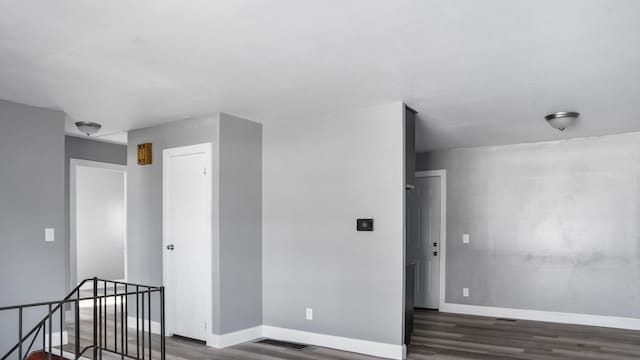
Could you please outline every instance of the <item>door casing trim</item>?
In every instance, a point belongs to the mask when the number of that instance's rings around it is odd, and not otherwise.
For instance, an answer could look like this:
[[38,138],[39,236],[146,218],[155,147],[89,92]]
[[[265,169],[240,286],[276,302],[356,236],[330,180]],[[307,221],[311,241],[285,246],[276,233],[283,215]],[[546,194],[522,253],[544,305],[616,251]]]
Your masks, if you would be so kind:
[[124,226],[125,230],[124,235],[124,279],[125,283],[128,278],[128,254],[127,231],[128,212],[127,191],[127,166],[113,163],[101,162],[87,160],[74,158],[70,158],[69,161],[69,247],[69,273],[67,274],[69,283],[71,289],[84,279],[78,279],[77,243],[76,220],[77,215],[76,202],[76,190],[77,185],[76,176],[78,167],[85,167],[102,169],[111,171],[122,172],[124,177]]

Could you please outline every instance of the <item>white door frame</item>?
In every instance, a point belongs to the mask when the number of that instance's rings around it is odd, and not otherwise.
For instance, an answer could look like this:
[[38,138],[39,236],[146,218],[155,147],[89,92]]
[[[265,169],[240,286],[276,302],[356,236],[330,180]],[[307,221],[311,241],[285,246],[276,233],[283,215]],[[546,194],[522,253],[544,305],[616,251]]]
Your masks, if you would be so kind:
[[[168,262],[167,255],[168,235],[169,231],[167,218],[169,205],[167,201],[169,197],[167,182],[170,169],[170,165],[169,158],[175,156],[183,156],[193,154],[205,153],[205,162],[210,165],[206,173],[207,179],[211,179],[212,153],[212,143],[203,143],[195,145],[165,149],[163,151],[163,158],[162,166],[163,170],[162,195],[162,207],[163,211],[162,218],[162,239],[163,269],[162,273],[163,277],[163,284],[167,289],[171,286],[168,275]],[[213,290],[212,281],[212,240],[212,190],[213,184],[210,180],[210,186],[206,187],[207,191],[202,196],[208,199],[205,211],[209,214],[205,217],[210,221],[207,227],[209,240],[207,248],[205,250],[208,254],[208,265],[207,263],[209,281],[205,284],[206,296],[206,307],[205,311],[206,319],[206,337],[205,341],[209,343],[212,331],[213,318],[212,317],[212,294]],[[170,311],[166,318],[166,330],[167,334],[173,334],[173,320]],[[167,303],[165,307],[170,309],[170,297],[166,298]]]
[[76,189],[77,191],[76,176],[78,167],[85,167],[103,169],[120,172],[124,174],[124,198],[125,222],[124,247],[125,251],[124,256],[124,272],[125,282],[128,278],[127,257],[127,202],[127,166],[118,164],[71,158],[69,164],[69,239],[70,279],[70,288],[74,288],[78,283],[85,279],[77,279],[78,270],[77,253],[76,212]]
[[446,281],[446,194],[446,172],[445,168],[440,170],[418,171],[415,174],[416,178],[429,177],[440,177],[441,181],[441,223],[440,227],[441,231],[440,242],[440,278],[439,309],[443,309],[445,301]]

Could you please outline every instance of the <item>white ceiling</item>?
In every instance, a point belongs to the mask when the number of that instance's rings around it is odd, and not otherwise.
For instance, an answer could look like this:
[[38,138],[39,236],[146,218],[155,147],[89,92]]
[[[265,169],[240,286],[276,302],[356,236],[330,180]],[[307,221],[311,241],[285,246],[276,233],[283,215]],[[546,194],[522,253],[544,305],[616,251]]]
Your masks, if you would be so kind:
[[[309,115],[402,99],[419,112],[418,149],[422,151],[441,148],[523,142],[634,131],[640,130],[640,122],[634,110],[640,99],[640,0],[506,0],[374,1],[326,0],[222,1],[200,0],[18,1],[0,0],[0,98],[41,106],[58,108],[68,113],[70,131],[74,120],[102,122],[103,135],[191,116],[223,111],[266,123],[290,118],[309,119]],[[545,124],[543,115],[564,109],[583,113],[577,126],[561,133]]]

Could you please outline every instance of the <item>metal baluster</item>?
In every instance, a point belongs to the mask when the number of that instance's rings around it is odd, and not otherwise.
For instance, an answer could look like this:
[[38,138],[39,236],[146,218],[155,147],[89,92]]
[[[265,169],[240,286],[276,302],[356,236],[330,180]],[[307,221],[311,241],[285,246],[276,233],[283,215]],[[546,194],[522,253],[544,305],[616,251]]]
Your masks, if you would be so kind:
[[161,288],[160,286],[160,300],[161,312],[160,316],[161,326],[161,360],[165,360],[166,349],[165,348],[165,289],[163,285]]
[[[78,297],[75,302],[75,323],[76,321],[75,328],[75,354],[76,358],[78,358],[80,354],[80,311],[79,302],[81,301],[77,300],[81,297]],[[79,294],[79,289],[78,292]],[[62,343],[62,338],[61,341]]]
[[23,330],[22,327],[23,313],[23,309],[21,306],[19,309],[19,327],[18,332],[19,336],[18,349],[19,360],[23,360],[22,351],[23,353],[22,344],[22,334]]
[[148,290],[147,296],[148,302],[148,320],[149,338],[148,343],[149,341],[149,360],[152,360],[152,341],[151,320],[151,291],[149,287]]
[[145,358],[145,336],[144,321],[145,307],[145,303],[144,290],[141,295],[141,300],[142,298],[141,305],[141,313],[137,315],[139,317],[142,324],[142,334],[141,338],[142,338],[141,344],[142,356],[142,360],[146,359]]
[[118,353],[117,352],[117,338],[118,340],[117,331],[117,323],[118,325],[117,316],[117,283],[114,282],[114,298],[113,296],[114,302],[114,352]]
[[[128,343],[128,305],[129,295],[125,296],[126,301],[125,312],[124,316],[125,322],[124,329],[125,347],[125,354],[127,355],[129,354]],[[128,289],[129,285],[125,283],[125,294],[128,294]]]
[[108,311],[107,304],[107,284],[106,279],[104,282],[103,280],[104,289],[103,287],[104,305],[104,319],[103,323],[104,327],[104,346],[108,351],[108,346],[107,337],[108,333],[107,326],[107,309]]
[[99,331],[98,336],[99,350],[98,354],[100,360],[102,359],[102,338],[103,340],[102,333],[102,298],[99,298],[98,305],[99,318],[98,319],[98,325]]
[[97,297],[97,277],[94,277],[92,281],[93,281],[93,360],[97,360],[98,345],[97,334],[98,333],[97,328],[98,321],[97,304],[98,306]]
[[139,337],[139,286],[136,286],[136,359],[140,359]]
[[[48,322],[49,320],[49,337],[48,356],[48,360],[51,360],[52,346],[52,315],[53,317],[52,310],[52,306],[53,305],[49,304],[48,309],[49,317]],[[45,324],[45,328],[46,330],[46,326]]]
[[46,322],[43,323],[44,326],[42,336],[42,350],[43,352],[46,351],[46,333],[47,331]]
[[[64,313],[64,309],[65,303],[61,302],[60,303],[59,305],[60,315],[59,323],[60,327],[60,357],[64,359],[63,340],[63,335],[62,337],[63,331],[63,325],[64,319],[63,317]],[[52,331],[52,328],[49,330]]]
[[[124,313],[124,297],[122,294],[120,297],[120,304],[121,324],[121,356],[122,360],[124,360],[125,356],[124,357],[125,349],[125,339],[124,335],[125,331],[124,326],[125,326]],[[126,288],[125,290],[125,295],[126,293]]]

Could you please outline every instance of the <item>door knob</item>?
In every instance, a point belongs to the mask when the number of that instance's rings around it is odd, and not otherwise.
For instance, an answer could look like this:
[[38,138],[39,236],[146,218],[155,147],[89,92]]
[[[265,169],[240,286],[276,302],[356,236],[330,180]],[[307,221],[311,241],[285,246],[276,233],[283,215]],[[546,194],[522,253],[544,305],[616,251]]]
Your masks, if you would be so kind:
[[172,251],[174,250],[174,246],[175,245],[171,244],[166,246],[167,250],[172,250]]
[[438,256],[438,252],[436,251],[434,251],[433,254],[434,256]]

